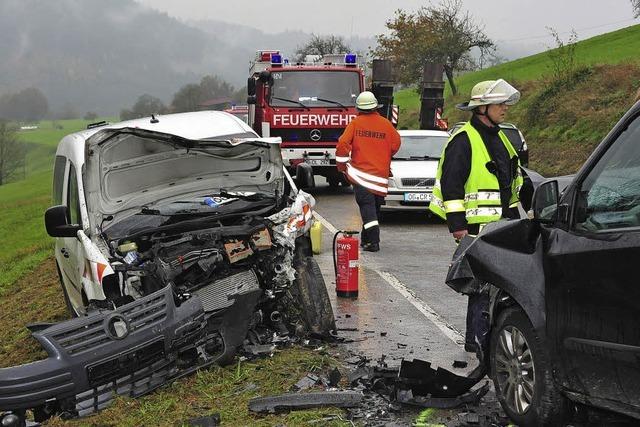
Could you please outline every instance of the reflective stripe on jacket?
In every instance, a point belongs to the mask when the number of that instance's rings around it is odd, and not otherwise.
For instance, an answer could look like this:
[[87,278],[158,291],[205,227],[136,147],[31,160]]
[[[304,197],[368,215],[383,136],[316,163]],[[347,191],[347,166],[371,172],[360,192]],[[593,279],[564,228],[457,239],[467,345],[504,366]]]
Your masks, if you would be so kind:
[[[443,151],[438,167],[435,184],[433,190],[433,196],[429,206],[430,210],[441,218],[446,219],[446,213],[464,212],[468,224],[484,224],[499,220],[502,216],[502,206],[500,196],[500,188],[497,176],[487,168],[487,164],[492,161],[480,134],[468,121],[456,134],[452,135],[449,141],[459,132],[466,132],[471,146],[471,165],[470,172],[464,187],[465,195],[463,200],[443,200],[440,182],[446,147]],[[509,208],[516,207],[519,200],[518,194],[523,183],[522,175],[519,166],[516,177],[512,177],[511,188],[511,197],[509,201]],[[517,152],[501,130],[498,134],[508,153],[510,158],[517,157]]]
[[390,172],[390,164],[392,156],[397,152],[400,146],[400,136],[391,123],[376,112],[376,113],[361,114],[352,120],[340,137],[336,149],[336,163],[346,164],[346,174],[350,182],[363,186],[372,193],[383,196],[387,194],[388,179]]

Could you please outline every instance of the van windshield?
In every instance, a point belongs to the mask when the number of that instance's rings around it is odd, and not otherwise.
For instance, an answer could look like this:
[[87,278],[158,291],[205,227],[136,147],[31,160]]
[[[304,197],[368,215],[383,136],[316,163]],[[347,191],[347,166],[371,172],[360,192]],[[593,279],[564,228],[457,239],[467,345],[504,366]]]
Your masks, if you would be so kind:
[[284,71],[272,72],[273,84],[271,88],[270,106],[293,107],[300,103],[309,107],[322,107],[339,106],[354,107],[356,98],[361,91],[359,74],[356,70],[352,71]]

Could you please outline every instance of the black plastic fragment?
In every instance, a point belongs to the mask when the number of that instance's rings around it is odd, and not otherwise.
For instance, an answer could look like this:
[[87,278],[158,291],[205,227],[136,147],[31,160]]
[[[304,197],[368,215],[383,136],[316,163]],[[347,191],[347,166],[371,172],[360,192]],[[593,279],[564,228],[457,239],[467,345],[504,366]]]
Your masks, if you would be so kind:
[[328,378],[329,384],[329,386],[334,387],[336,387],[339,383],[342,377],[342,375],[338,368],[334,368],[329,374]]
[[188,425],[191,427],[215,427],[220,425],[221,421],[220,414],[216,413],[211,415],[202,417],[193,418],[188,421]]
[[349,391],[340,391],[336,392],[295,393],[250,399],[248,406],[250,411],[260,413],[273,413],[290,410],[305,409],[328,406],[344,408],[357,406],[363,401],[363,394],[359,392]]
[[408,393],[397,393],[397,401],[404,404],[421,407],[443,409],[451,409],[459,407],[463,405],[477,405],[482,397],[489,391],[490,387],[489,382],[486,382],[483,386],[471,392],[460,396],[450,397],[434,397],[412,396]]
[[456,397],[461,395],[469,390],[480,381],[482,377],[469,376],[469,377],[460,376],[440,367],[436,370],[432,368],[430,362],[420,360],[416,360],[410,361],[402,360],[398,380],[398,384],[411,389],[414,395],[419,395],[423,396],[430,395],[434,397]]

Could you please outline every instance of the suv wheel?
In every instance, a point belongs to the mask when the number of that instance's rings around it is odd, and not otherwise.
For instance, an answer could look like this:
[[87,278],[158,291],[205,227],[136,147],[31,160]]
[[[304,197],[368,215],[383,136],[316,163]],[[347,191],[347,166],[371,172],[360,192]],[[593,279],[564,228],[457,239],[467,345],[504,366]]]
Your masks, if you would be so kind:
[[501,313],[491,333],[490,354],[490,363],[491,375],[498,399],[508,416],[517,424],[523,426],[561,425],[567,411],[567,401],[559,392],[553,383],[548,355],[539,337],[528,318],[520,308],[511,307]]

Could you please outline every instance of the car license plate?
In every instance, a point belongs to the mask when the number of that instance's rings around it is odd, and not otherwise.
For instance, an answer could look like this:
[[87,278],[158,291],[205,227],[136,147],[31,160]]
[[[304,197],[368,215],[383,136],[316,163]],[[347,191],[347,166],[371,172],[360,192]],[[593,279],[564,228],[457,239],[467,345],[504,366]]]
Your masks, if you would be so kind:
[[306,159],[305,162],[306,163],[312,166],[330,166],[330,160],[328,159]]
[[430,193],[404,193],[404,201],[409,202],[429,202],[431,199],[432,194]]

